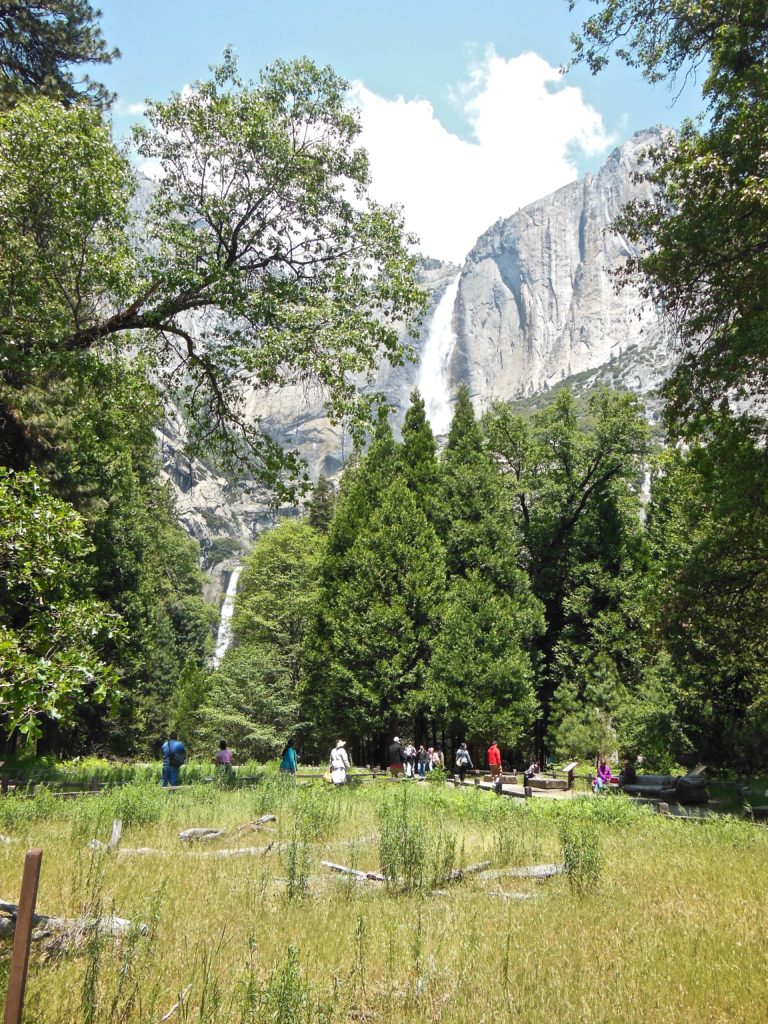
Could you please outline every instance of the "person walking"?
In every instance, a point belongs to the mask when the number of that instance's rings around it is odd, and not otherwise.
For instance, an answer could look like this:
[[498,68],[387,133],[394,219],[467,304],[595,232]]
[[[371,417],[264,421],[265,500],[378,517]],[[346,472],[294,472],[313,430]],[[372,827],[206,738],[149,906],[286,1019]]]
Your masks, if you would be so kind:
[[161,748],[163,764],[160,784],[164,787],[175,787],[179,785],[179,770],[186,760],[186,750],[184,744],[179,740],[176,732],[171,732],[168,739],[163,743]]
[[461,783],[463,784],[465,779],[465,773],[468,768],[472,770],[473,764],[466,744],[464,741],[457,752],[455,761],[458,771]]
[[281,761],[279,767],[280,772],[292,775],[296,775],[297,765],[297,757],[293,738],[289,738],[281,754]]
[[427,750],[422,743],[419,747],[417,757],[417,770],[420,778],[425,778],[427,768],[428,758]]
[[335,786],[344,784],[349,766],[349,759],[345,749],[346,741],[338,739],[335,746],[330,755],[329,768],[331,775],[331,780]]
[[495,738],[491,744],[487,752],[487,760],[491,777],[491,782],[495,784],[501,779],[502,771],[502,762],[500,749]]
[[395,736],[389,747],[388,755],[389,769],[391,775],[396,776],[402,774],[404,770],[404,766],[405,756],[398,736]]

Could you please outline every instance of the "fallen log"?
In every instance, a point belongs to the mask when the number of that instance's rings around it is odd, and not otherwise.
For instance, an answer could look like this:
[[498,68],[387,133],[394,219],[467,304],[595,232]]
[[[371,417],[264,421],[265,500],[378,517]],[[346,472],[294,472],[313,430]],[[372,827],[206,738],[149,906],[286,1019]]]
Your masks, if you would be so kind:
[[358,879],[371,881],[382,882],[386,881],[385,875],[374,872],[364,872],[341,865],[326,861],[320,861],[321,865],[333,871],[358,878]]
[[509,893],[501,891],[488,891],[486,894],[490,896],[497,897],[505,900],[524,901],[529,900],[533,898],[532,894],[526,893]]
[[226,834],[226,830],[210,828],[189,828],[179,833],[178,839],[183,842],[204,841],[208,841],[216,839]]
[[[113,915],[103,915],[96,917],[63,918],[35,913],[32,917],[32,923],[36,930],[32,938],[39,939],[44,937],[52,931],[65,931],[73,934],[97,928],[99,934],[117,937],[126,933],[132,926],[132,921]],[[0,900],[0,911],[9,916],[0,919],[0,935],[13,935],[19,905],[6,901]],[[142,935],[148,934],[148,926],[140,923],[139,930]]]
[[552,877],[563,872],[564,868],[562,865],[552,864],[543,864],[526,867],[512,868],[507,870],[510,877],[527,878],[547,878]]
[[[195,827],[186,829],[179,833],[179,840],[183,842],[209,841],[217,839],[226,835],[228,830],[209,827]],[[236,827],[231,831],[235,834],[263,829],[268,823],[277,821],[276,815],[267,814],[254,821]]]
[[142,847],[138,848],[122,848],[116,851],[117,857],[150,856],[164,857],[168,856],[168,851],[153,848]]
[[460,881],[467,875],[481,873],[490,867],[491,861],[484,861],[477,863],[468,865],[464,868],[457,868],[452,870],[447,876],[446,881]]
[[287,844],[279,844],[273,842],[264,847],[246,847],[196,852],[194,856],[203,858],[207,857],[222,858],[244,856],[252,856],[265,855],[271,852],[281,852],[287,849]]

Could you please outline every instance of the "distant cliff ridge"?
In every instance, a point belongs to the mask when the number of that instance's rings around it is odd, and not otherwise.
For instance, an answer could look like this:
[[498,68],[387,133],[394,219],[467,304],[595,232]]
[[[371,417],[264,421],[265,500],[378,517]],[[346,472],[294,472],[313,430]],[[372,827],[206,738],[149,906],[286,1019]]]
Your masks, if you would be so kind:
[[[436,434],[447,430],[456,389],[466,383],[478,413],[484,412],[493,401],[530,397],[574,376],[582,389],[603,380],[648,396],[668,374],[672,364],[662,335],[659,311],[632,286],[617,291],[612,274],[632,251],[628,242],[609,228],[626,202],[648,193],[632,179],[644,149],[660,140],[661,128],[639,133],[612,153],[598,173],[581,179],[497,222],[477,240],[462,268],[428,259],[418,275],[432,299],[418,339],[403,339],[413,345],[417,361],[399,367],[381,366],[371,389],[384,392],[395,409],[394,428],[399,429],[413,388],[420,387]],[[264,495],[252,497],[198,463],[189,464],[177,453],[181,443],[170,416],[161,442],[166,474],[178,492],[182,521],[210,552],[214,538],[249,540],[275,520]],[[351,453],[350,438],[324,415],[321,395],[287,387],[267,399],[246,396],[250,414],[284,446],[299,449],[313,478],[338,474]]]

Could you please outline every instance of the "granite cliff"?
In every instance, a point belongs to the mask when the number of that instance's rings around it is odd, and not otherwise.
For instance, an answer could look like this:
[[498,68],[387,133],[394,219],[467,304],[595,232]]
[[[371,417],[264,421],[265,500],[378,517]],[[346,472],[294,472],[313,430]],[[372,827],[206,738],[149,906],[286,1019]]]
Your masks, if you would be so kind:
[[[419,337],[406,339],[413,347],[415,360],[399,367],[382,366],[370,388],[384,392],[395,410],[394,425],[399,428],[414,386],[422,390],[436,434],[447,431],[453,397],[460,384],[467,384],[478,414],[484,412],[494,400],[531,397],[573,377],[582,390],[601,380],[649,396],[668,373],[671,365],[660,323],[659,310],[633,287],[617,290],[613,275],[632,250],[627,240],[609,228],[626,201],[646,194],[634,178],[643,149],[658,140],[659,128],[637,134],[611,154],[599,172],[568,185],[493,225],[480,237],[461,268],[431,260],[424,261],[419,279],[431,299]],[[200,463],[189,463],[180,453],[180,430],[171,415],[160,440],[165,473],[177,491],[181,521],[201,542],[210,562],[233,553],[281,514],[295,514],[295,509],[270,510],[267,494],[252,494]],[[338,474],[352,450],[349,436],[325,417],[320,396],[290,387],[268,398],[247,396],[250,411],[283,445],[300,450],[314,479],[322,472],[331,477]]]

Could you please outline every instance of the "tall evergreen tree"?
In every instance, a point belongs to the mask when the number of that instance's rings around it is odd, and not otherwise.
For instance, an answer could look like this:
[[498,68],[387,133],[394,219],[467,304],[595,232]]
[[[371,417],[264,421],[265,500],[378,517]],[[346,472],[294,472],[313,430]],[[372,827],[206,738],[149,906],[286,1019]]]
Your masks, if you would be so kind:
[[[359,526],[358,534],[346,555],[344,576],[327,572],[323,575],[319,598],[320,629],[316,638],[315,664],[305,699],[313,706],[315,720],[323,724],[327,741],[336,732],[347,732],[357,747],[380,758],[385,735],[410,724],[422,729],[425,706],[424,687],[444,584],[444,565],[441,545],[413,495],[401,480],[395,480],[382,492],[379,504]],[[337,557],[329,551],[328,560]]]
[[519,744],[531,722],[535,701],[533,693],[532,639],[542,626],[540,606],[530,591],[527,576],[518,564],[519,552],[515,527],[504,493],[502,478],[488,455],[466,388],[460,390],[441,466],[439,524],[446,551],[448,586],[430,677],[429,693],[434,715],[457,737],[464,734],[482,743],[495,730],[506,743]]
[[321,472],[312,493],[312,497],[308,507],[308,521],[310,526],[322,533],[326,533],[331,522],[336,497],[333,487],[325,475]]
[[398,451],[399,462],[403,479],[429,520],[434,523],[436,521],[439,496],[439,469],[436,442],[426,415],[425,404],[418,390],[414,390],[411,395],[411,404],[405,415],[402,432],[402,444]]
[[10,106],[24,96],[39,92],[69,105],[84,100],[101,107],[110,105],[114,97],[104,86],[85,75],[78,82],[72,70],[73,66],[98,63],[110,63],[121,55],[117,49],[109,50],[96,21],[102,16],[87,0],[0,0],[0,106]]

